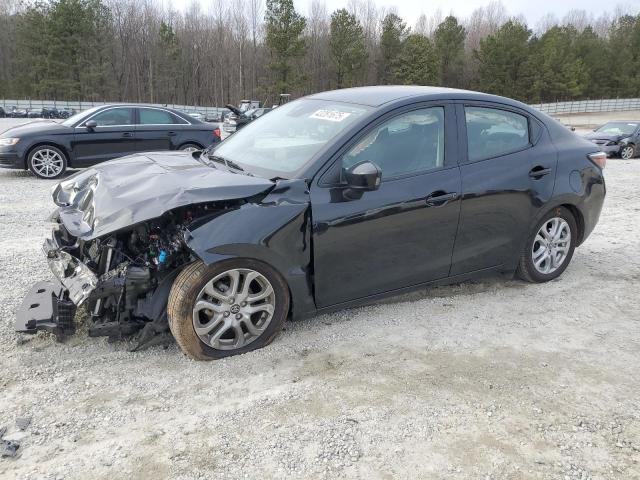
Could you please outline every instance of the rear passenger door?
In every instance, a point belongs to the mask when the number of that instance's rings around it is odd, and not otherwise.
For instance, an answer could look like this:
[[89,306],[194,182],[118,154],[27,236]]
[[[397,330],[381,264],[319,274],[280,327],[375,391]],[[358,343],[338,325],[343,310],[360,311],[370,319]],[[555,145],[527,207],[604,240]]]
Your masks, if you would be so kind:
[[137,150],[142,152],[147,151],[159,151],[174,150],[178,148],[178,144],[181,140],[183,130],[188,124],[185,120],[181,118],[169,111],[158,108],[138,108],[138,121],[136,127]]
[[503,105],[488,103],[461,103],[457,105],[457,117],[462,146],[460,160],[461,164],[462,196],[459,227],[453,252],[451,276],[494,267],[510,266],[519,256],[519,251],[529,231],[532,218],[551,196],[553,191],[557,154],[550,141],[540,141],[541,137],[547,134],[542,125],[527,112]]

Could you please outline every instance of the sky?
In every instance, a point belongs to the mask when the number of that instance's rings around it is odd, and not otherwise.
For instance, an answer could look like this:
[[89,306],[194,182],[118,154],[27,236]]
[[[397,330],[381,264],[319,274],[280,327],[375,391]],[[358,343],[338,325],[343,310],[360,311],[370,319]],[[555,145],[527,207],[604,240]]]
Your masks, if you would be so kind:
[[[604,12],[612,12],[618,3],[627,10],[636,12],[640,10],[640,0],[623,0],[619,3],[615,0],[502,0],[509,16],[523,15],[529,25],[535,25],[541,17],[550,12],[554,14],[560,19],[569,11],[575,9],[581,9],[598,16]],[[487,5],[490,0],[397,0],[393,1],[381,0],[374,0],[378,7],[390,7],[395,6],[399,14],[409,25],[413,25],[422,12],[428,16],[440,7],[444,17],[452,12],[457,16],[463,18],[468,16],[477,8]],[[348,1],[326,0],[327,8],[329,12],[345,6]],[[306,14],[311,0],[294,0],[297,9]]]

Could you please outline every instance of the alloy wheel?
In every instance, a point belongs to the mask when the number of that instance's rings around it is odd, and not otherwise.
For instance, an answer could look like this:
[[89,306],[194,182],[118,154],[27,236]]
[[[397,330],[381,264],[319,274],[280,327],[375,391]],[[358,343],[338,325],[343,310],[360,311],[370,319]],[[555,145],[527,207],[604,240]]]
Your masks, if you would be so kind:
[[628,145],[623,148],[620,153],[622,159],[632,159],[634,155],[634,151],[635,151],[634,147],[630,145]]
[[553,217],[545,222],[540,228],[534,239],[531,252],[534,266],[539,273],[547,275],[552,273],[562,266],[566,260],[571,247],[571,230],[569,224],[562,217]]
[[241,348],[251,343],[261,336],[269,325],[275,312],[275,292],[269,280],[259,272],[249,269],[232,269],[217,275],[204,286],[196,298],[193,310],[193,324],[196,334],[206,345],[219,350],[233,350]]
[[44,148],[39,150],[34,153],[31,159],[31,164],[34,172],[41,177],[50,178],[57,177],[63,171],[64,165],[64,161],[61,155],[57,152],[53,150]]

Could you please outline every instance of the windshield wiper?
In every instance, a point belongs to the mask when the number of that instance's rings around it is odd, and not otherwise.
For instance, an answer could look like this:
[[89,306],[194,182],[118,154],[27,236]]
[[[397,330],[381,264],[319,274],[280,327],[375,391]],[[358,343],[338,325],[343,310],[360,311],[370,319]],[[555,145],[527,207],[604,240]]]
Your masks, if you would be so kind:
[[248,175],[252,175],[246,172],[242,167],[233,161],[223,157],[211,154],[207,154],[207,158],[213,161],[218,163],[222,163],[230,170],[234,169],[241,172],[245,172]]

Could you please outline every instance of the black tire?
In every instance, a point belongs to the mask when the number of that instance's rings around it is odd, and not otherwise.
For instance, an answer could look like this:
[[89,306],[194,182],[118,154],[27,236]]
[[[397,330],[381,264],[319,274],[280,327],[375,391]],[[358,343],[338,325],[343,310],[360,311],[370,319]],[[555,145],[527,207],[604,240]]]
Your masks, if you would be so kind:
[[[202,261],[197,261],[187,266],[178,276],[174,282],[169,295],[167,311],[170,330],[183,352],[189,357],[196,360],[212,360],[245,353],[265,346],[272,342],[282,329],[289,312],[290,298],[288,286],[280,274],[267,264],[253,259],[231,259],[207,266]],[[229,350],[216,349],[203,342],[195,332],[193,318],[193,308],[199,293],[210,280],[231,269],[250,269],[262,274],[270,283],[275,294],[275,306],[273,315],[270,322],[261,335],[250,343],[240,348]]]
[[[560,276],[568,266],[572,258],[575,249],[578,233],[577,223],[572,213],[567,209],[563,207],[556,207],[545,215],[536,225],[532,230],[527,238],[522,250],[517,271],[518,276],[522,279],[529,282],[536,283],[548,282]],[[560,266],[553,271],[547,274],[541,272],[535,267],[533,257],[533,250],[536,239],[538,233],[544,225],[554,218],[561,218],[568,224],[571,236],[569,245],[569,249]]]
[[[55,179],[61,177],[66,171],[68,163],[68,160],[64,152],[52,145],[39,145],[30,151],[27,158],[27,166],[32,173],[37,177],[43,179]],[[44,154],[48,152],[55,158],[60,158],[61,166],[58,163],[52,164],[52,169],[54,164],[56,171],[44,169],[38,162],[38,156],[46,155]],[[45,173],[50,171],[50,174]]]
[[636,154],[636,150],[635,145],[631,144],[628,144],[621,148],[620,152],[619,153],[620,158],[625,159],[631,159],[635,158]]
[[203,146],[202,148],[200,145],[193,143],[186,143],[182,145],[179,146],[181,147],[177,148],[182,151],[189,150],[193,150],[191,149],[198,150],[202,150]]

